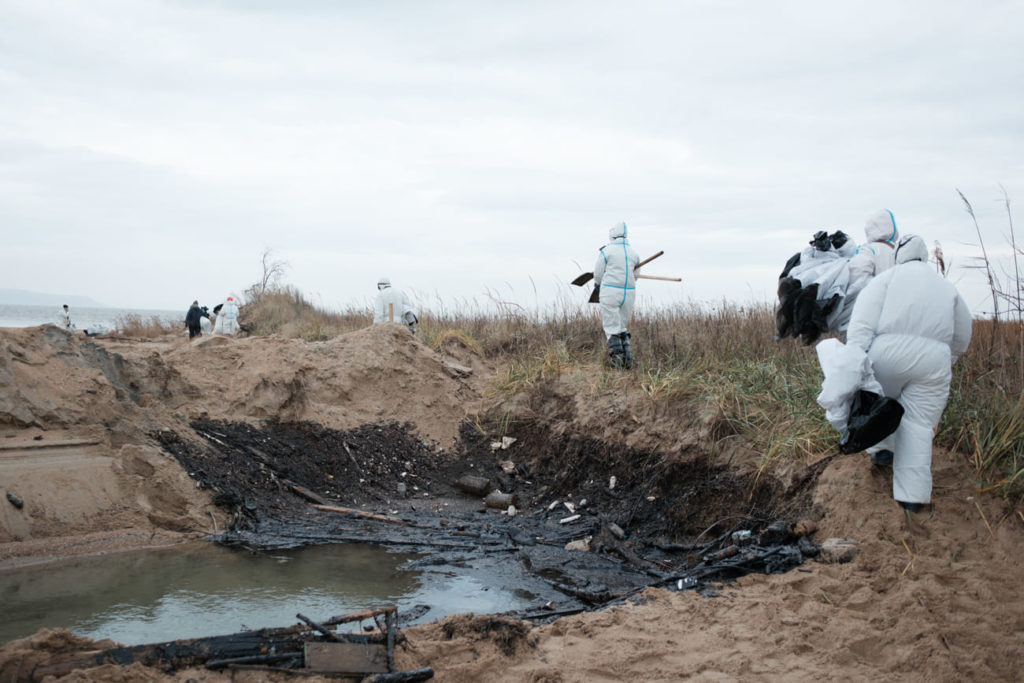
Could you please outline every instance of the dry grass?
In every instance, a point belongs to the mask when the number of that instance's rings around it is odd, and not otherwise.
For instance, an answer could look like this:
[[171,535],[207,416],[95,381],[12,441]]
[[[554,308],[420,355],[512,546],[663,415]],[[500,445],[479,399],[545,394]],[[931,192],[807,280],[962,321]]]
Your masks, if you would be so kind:
[[[767,305],[748,308],[724,304],[711,310],[694,306],[680,306],[635,315],[630,327],[637,367],[627,374],[603,368],[606,348],[596,308],[562,303],[540,314],[529,314],[516,307],[506,307],[496,314],[452,312],[422,314],[419,336],[436,350],[454,344],[493,359],[502,368],[496,375],[494,391],[503,395],[539,391],[570,369],[586,366],[600,370],[594,392],[619,382],[633,382],[654,401],[665,403],[685,402],[712,418],[716,440],[740,439],[747,446],[762,453],[762,470],[783,459],[801,459],[833,450],[838,436],[827,424],[816,400],[822,378],[814,350],[792,341],[775,342],[772,312]],[[979,488],[988,488],[1005,497],[1019,499],[1024,493],[1024,364],[1021,353],[1024,330],[1019,322],[976,321],[972,346],[956,366],[948,404],[935,443],[963,453],[975,467]],[[243,320],[253,334],[275,334],[314,341],[327,339],[372,324],[369,312],[352,310],[333,314],[318,310],[293,289],[266,292],[258,305],[245,306]]]
[[156,316],[146,319],[136,314],[125,314],[115,320],[115,331],[112,336],[139,338],[151,338],[174,334],[181,334],[186,329],[184,323],[184,315],[181,324],[169,322]]

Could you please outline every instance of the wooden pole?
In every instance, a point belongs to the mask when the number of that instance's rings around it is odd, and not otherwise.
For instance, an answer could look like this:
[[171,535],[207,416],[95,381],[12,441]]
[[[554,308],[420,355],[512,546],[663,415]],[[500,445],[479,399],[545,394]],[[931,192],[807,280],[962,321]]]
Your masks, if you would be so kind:
[[681,278],[677,278],[660,276],[649,275],[643,274],[637,274],[635,277],[638,279],[645,279],[676,282],[682,282]]
[[394,304],[389,302],[388,307],[388,312],[389,322],[394,322]]

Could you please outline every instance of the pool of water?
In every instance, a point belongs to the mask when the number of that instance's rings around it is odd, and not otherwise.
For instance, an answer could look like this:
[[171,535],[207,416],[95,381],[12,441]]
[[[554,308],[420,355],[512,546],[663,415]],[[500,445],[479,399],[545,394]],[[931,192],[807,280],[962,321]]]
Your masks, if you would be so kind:
[[32,634],[42,627],[63,627],[94,639],[108,638],[128,645],[237,632],[246,628],[295,625],[297,612],[316,620],[385,604],[397,604],[400,614],[418,604],[430,607],[418,620],[431,620],[459,612],[491,613],[526,608],[542,600],[557,598],[543,582],[509,574],[509,559],[458,571],[406,571],[399,566],[414,556],[386,552],[374,546],[352,545],[317,546],[267,555],[257,555],[205,543],[167,550],[122,553],[0,572],[0,602],[4,616],[0,621],[0,643]]

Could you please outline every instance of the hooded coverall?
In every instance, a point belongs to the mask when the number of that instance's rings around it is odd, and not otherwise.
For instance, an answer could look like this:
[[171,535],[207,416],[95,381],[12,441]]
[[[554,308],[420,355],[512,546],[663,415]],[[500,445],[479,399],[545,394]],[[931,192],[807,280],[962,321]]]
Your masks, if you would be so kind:
[[378,292],[374,306],[374,323],[380,323],[389,322],[389,304],[391,304],[395,322],[402,322],[415,334],[418,318],[408,298],[403,291],[392,287],[388,279],[382,278],[378,283]]
[[594,269],[594,284],[598,287],[603,329],[609,343],[609,351],[613,358],[618,354],[624,353],[626,359],[630,358],[628,351],[628,326],[635,300],[636,274],[635,269],[640,260],[637,254],[627,241],[627,228],[625,223],[620,223],[609,230],[610,243],[601,248]]
[[951,365],[968,347],[971,336],[971,316],[969,308],[954,286],[927,265],[928,249],[920,237],[912,235],[901,241],[896,253],[896,266],[873,278],[860,293],[856,302],[847,335],[847,344],[867,352],[875,377],[882,386],[886,396],[898,400],[905,410],[899,429],[879,445],[893,452],[893,498],[904,503],[930,503],[932,489],[931,462],[933,435],[946,403],[951,379]]
[[217,315],[213,334],[224,334],[233,335],[239,330],[238,317],[239,310],[237,304],[232,297],[228,297],[222,306],[220,311]]

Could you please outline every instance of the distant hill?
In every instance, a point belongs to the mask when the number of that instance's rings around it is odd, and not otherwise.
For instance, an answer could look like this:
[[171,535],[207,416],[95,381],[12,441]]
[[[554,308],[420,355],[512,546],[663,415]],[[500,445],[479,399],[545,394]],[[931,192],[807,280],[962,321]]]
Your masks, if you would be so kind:
[[74,307],[88,307],[105,308],[105,305],[89,297],[46,293],[16,289],[0,289],[0,304],[51,306],[60,306],[64,304]]

